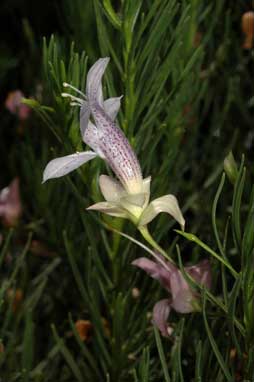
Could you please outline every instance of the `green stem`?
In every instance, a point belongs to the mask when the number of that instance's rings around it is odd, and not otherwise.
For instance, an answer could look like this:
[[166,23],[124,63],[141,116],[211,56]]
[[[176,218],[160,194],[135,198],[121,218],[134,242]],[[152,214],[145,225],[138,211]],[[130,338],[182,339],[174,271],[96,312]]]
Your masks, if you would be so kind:
[[239,276],[238,272],[231,266],[227,259],[225,259],[219,255],[214,251],[207,245],[199,239],[196,235],[189,233],[184,232],[179,230],[175,230],[178,234],[186,238],[187,240],[195,242],[198,245],[202,248],[207,252],[209,253],[218,260],[226,267],[230,270],[231,274],[237,279]]
[[172,263],[175,264],[175,263],[172,258],[168,255],[164,249],[160,247],[160,246],[153,238],[149,232],[147,226],[143,226],[138,228],[143,237],[151,246],[168,260]]

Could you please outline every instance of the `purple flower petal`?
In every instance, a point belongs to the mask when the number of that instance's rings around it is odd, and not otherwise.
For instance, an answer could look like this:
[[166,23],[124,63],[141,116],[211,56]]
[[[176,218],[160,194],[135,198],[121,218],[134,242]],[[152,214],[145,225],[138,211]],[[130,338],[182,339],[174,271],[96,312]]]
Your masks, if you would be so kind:
[[170,313],[171,308],[170,307],[170,300],[168,299],[163,299],[156,303],[153,309],[153,317],[152,321],[155,326],[160,330],[161,334],[165,337],[169,337],[171,331],[167,321]]
[[116,117],[120,108],[121,104],[120,99],[121,101],[122,96],[118,97],[110,98],[104,101],[104,108],[105,112],[109,115],[112,120],[115,120]]
[[83,164],[97,156],[96,152],[91,151],[87,151],[85,152],[77,153],[62,157],[57,158],[49,162],[46,167],[43,174],[43,182],[47,181],[49,179],[53,178],[57,178],[67,174],[81,166]]
[[166,269],[160,264],[156,262],[152,261],[147,258],[143,257],[137,259],[132,262],[132,265],[136,266],[140,268],[153,278],[159,281],[162,286],[167,290],[170,292],[171,288],[170,280],[171,274],[175,268],[172,264],[171,272]]
[[101,108],[102,106],[103,108],[102,88],[101,83],[102,77],[108,64],[110,59],[106,57],[107,58],[102,58],[96,61],[95,63],[90,69],[87,75],[86,92],[88,99],[89,103],[97,102]]
[[170,280],[172,300],[172,304],[171,305],[177,312],[182,313],[189,313],[195,310],[194,304],[193,303],[196,298],[194,292],[185,279],[179,270],[176,270],[171,276]]
[[[171,263],[167,261],[160,255],[156,254],[158,260],[155,262],[145,258],[140,258],[133,261],[132,264],[142,269],[153,278],[159,281],[162,286],[171,294],[171,307],[178,312],[183,313],[188,313],[199,310],[199,295],[189,284],[185,279],[180,270]],[[208,260],[204,260],[196,265],[185,268],[186,272],[197,282],[209,288],[211,287],[211,272],[210,265]]]
[[[198,309],[198,304],[199,296],[197,292],[190,286],[181,273],[179,269],[177,272],[173,273],[170,280],[171,284],[172,302],[172,307],[177,311],[181,313],[188,313],[194,311]],[[193,266],[189,266],[185,267],[185,271],[198,283],[204,286],[209,289],[211,288],[211,271],[210,264],[208,260],[204,260],[199,263]]]
[[100,149],[104,156],[107,162],[128,192],[133,194],[142,192],[143,188],[142,177],[140,166],[136,156],[127,139],[123,133],[99,105],[94,105],[91,110],[98,132],[100,145]]
[[11,113],[16,114],[17,114],[19,109],[21,105],[21,101],[24,96],[24,95],[20,90],[16,90],[9,93],[5,102],[5,105],[6,107]]
[[90,114],[90,109],[88,105],[88,102],[84,100],[81,107],[80,112],[80,130],[83,141],[86,143],[85,138],[86,128],[87,130],[89,122]]
[[10,185],[2,190],[1,189],[0,196],[0,217],[1,217],[4,224],[9,227],[14,226],[17,222],[22,213],[22,206],[20,198],[19,182],[19,178],[15,178],[10,184]]
[[191,266],[185,267],[186,272],[198,283],[201,285],[205,286],[207,289],[211,289],[212,284],[212,280],[211,267],[209,260],[206,259],[193,266]]
[[[105,159],[128,192],[133,194],[142,192],[143,186],[140,165],[135,154],[123,132],[119,129],[112,119],[103,108],[101,97],[101,83],[104,72],[109,61],[109,58],[101,58],[90,69],[87,76],[87,84],[86,89],[89,111],[92,115],[97,129],[97,134],[96,143],[97,147],[96,152]],[[84,111],[84,122],[82,121],[83,126],[81,128],[85,142],[90,145],[91,137],[90,135],[88,139],[85,135],[87,128],[87,124],[86,111]],[[116,102],[114,105],[114,109],[116,108]],[[87,107],[82,105],[83,108]]]
[[83,140],[86,144],[92,148],[100,157],[100,158],[105,159],[105,157],[100,148],[100,142],[98,134],[98,131],[96,127],[93,123],[89,121],[86,130],[84,131]]

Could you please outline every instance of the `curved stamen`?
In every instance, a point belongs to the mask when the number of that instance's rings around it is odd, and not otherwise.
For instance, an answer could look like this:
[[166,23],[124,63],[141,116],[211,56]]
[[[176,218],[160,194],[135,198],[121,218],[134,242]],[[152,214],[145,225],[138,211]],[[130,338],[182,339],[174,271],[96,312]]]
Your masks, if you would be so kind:
[[77,106],[81,107],[82,105],[80,103],[76,102],[72,102],[71,101],[70,106]]
[[64,87],[68,87],[72,89],[86,99],[86,95],[81,91],[72,85],[68,83],[64,82],[63,85]]
[[61,93],[61,96],[66,98],[70,98],[72,101],[76,101],[77,102],[81,105],[84,103],[84,99],[82,99],[78,97],[73,96],[72,94],[66,93]]

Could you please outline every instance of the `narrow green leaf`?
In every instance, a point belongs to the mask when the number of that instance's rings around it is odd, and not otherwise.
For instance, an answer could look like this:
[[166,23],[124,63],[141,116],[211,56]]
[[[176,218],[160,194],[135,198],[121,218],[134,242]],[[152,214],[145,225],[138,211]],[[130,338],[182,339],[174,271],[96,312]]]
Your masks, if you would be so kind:
[[251,256],[250,255],[254,248],[254,234],[253,236],[254,228],[254,187],[253,185],[250,200],[248,208],[248,214],[246,222],[244,229],[244,231],[242,243],[242,255],[244,259],[244,264],[246,267],[250,267],[252,262]]
[[62,354],[66,362],[72,371],[74,376],[79,382],[84,382],[83,376],[82,375],[77,364],[74,359],[72,355],[68,349],[65,345],[64,341],[60,338],[58,334],[54,325],[52,325],[52,327],[53,335],[58,346],[60,351]]
[[224,251],[223,246],[219,237],[218,231],[217,228],[216,217],[217,205],[223,188],[225,180],[225,173],[223,173],[221,179],[219,186],[216,193],[212,207],[212,222],[214,233],[218,248],[222,257],[225,259],[225,255]]
[[196,354],[195,371],[195,382],[202,382],[202,371],[203,365],[202,348],[202,344],[201,339],[198,343],[197,347],[195,349]]
[[168,367],[165,356],[161,340],[159,332],[157,328],[155,327],[154,326],[154,330],[157,347],[163,371],[164,377],[166,382],[171,382],[170,375],[169,377]]
[[181,347],[182,349],[183,333],[185,320],[183,319],[181,319],[179,326],[179,334],[177,340],[177,358],[178,368],[179,382],[184,382],[184,378],[182,368]]
[[88,349],[87,347],[82,341],[77,331],[73,321],[70,314],[69,315],[69,320],[71,327],[72,331],[74,334],[76,340],[80,348],[91,368],[95,373],[98,377],[98,378],[102,379],[102,377],[99,370],[98,364],[96,364],[96,360]]
[[231,292],[230,295],[228,302],[228,315],[227,317],[229,321],[230,332],[234,343],[235,348],[236,346],[238,356],[241,357],[242,353],[239,341],[238,341],[235,329],[234,323],[236,315],[236,310],[237,306],[236,304],[239,297],[239,294],[241,290],[242,280],[241,274],[238,279],[235,282]]
[[[93,293],[92,289],[89,296],[88,292],[87,292],[83,281],[72,253],[70,244],[67,238],[66,232],[63,232],[64,241],[69,260],[75,280],[80,291],[81,295],[88,307],[92,316],[93,322],[96,328],[96,338],[98,342],[98,346],[100,347],[101,354],[105,360],[106,364],[110,364],[110,358],[103,333],[104,333],[100,312],[93,298]],[[103,364],[102,358],[101,361]]]
[[11,228],[8,232],[8,233],[6,237],[0,253],[0,269],[1,267],[3,262],[6,254],[8,250],[12,236],[13,236],[14,230],[12,229]]
[[[228,315],[228,311],[227,306],[224,305],[222,301],[214,296],[210,291],[206,289],[202,286],[195,282],[195,280],[191,278],[191,277],[185,270],[182,261],[180,250],[178,245],[176,246],[177,250],[179,266],[183,276],[190,285],[191,287],[196,288],[201,292],[206,291],[207,298],[208,298],[210,302],[211,302],[217,306],[224,312]],[[236,317],[234,317],[234,323],[243,336],[245,332],[243,327],[241,323],[238,321]]]
[[240,217],[241,207],[241,202],[242,196],[245,180],[245,174],[246,170],[244,167],[244,158],[243,156],[240,168],[238,172],[238,174],[234,189],[233,199],[232,212],[232,221],[233,229],[235,236],[236,243],[239,249],[241,248],[241,221]]
[[207,252],[211,254],[212,256],[218,260],[227,267],[235,278],[239,277],[238,276],[238,274],[233,268],[228,261],[224,259],[215,252],[212,249],[199,239],[198,239],[196,235],[178,230],[175,230],[178,234],[184,237],[190,241],[193,241]]
[[117,14],[114,10],[110,0],[103,0],[103,4],[106,16],[107,16],[109,20],[116,29],[120,30],[122,25],[121,20]]
[[139,367],[140,374],[140,378],[142,382],[149,382],[149,373],[150,357],[149,348],[147,347],[143,349],[141,361]]
[[35,326],[33,320],[32,312],[29,308],[26,313],[25,323],[25,327],[23,343],[22,350],[22,367],[24,371],[24,375],[23,382],[28,382],[29,380],[29,374],[32,369],[33,364],[33,360],[35,351],[34,346],[34,334]]
[[234,379],[233,379],[220,351],[212,334],[210,327],[209,327],[206,315],[206,293],[204,290],[204,296],[203,294],[204,299],[203,308],[203,317],[207,334],[214,353],[221,368],[228,382],[233,382]]

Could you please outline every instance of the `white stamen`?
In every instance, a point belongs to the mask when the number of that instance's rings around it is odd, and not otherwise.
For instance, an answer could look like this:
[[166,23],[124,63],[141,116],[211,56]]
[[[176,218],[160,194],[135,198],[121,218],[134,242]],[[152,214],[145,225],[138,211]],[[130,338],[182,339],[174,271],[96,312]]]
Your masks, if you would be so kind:
[[71,106],[80,106],[78,107],[83,106],[79,103],[75,102],[71,102],[70,105]]
[[68,87],[72,89],[77,92],[77,93],[81,95],[85,98],[86,98],[86,95],[78,89],[72,85],[68,83],[64,82],[63,85],[64,87]]
[[80,98],[74,96],[68,93],[61,93],[62,97],[69,98],[73,101],[77,101],[81,106],[84,102],[84,100]]

